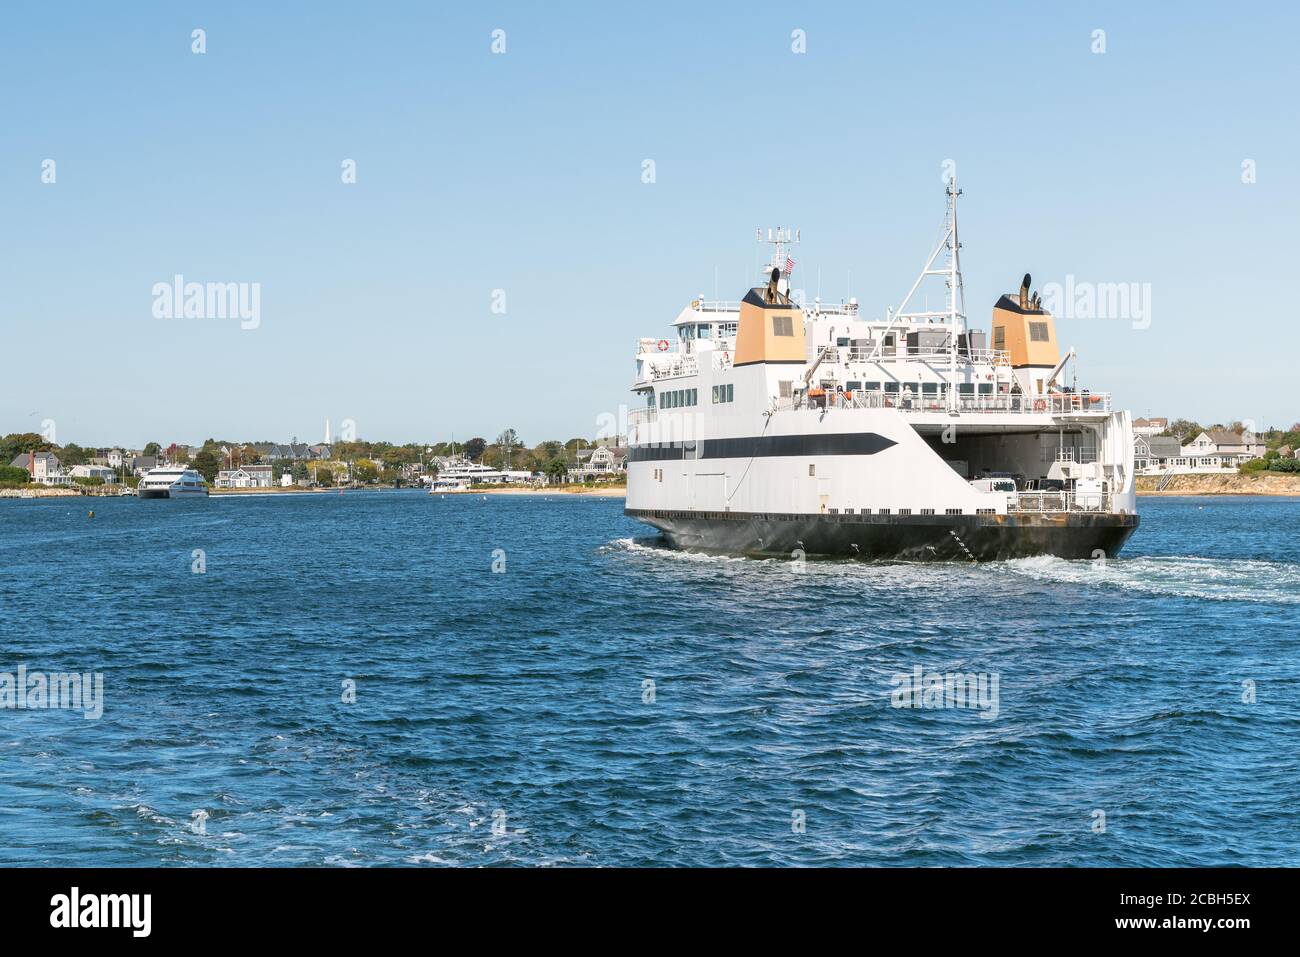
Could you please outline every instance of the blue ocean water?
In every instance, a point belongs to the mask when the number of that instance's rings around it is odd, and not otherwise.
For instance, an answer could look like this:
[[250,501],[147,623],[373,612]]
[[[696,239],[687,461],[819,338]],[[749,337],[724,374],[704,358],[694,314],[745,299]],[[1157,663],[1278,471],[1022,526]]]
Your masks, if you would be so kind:
[[[622,516],[622,499],[446,496],[405,491],[179,501],[89,500],[0,501],[0,672],[103,672],[103,717],[58,710],[0,710],[0,864],[137,865],[1300,865],[1300,766],[1296,699],[1300,667],[1300,501],[1256,498],[1142,499],[1143,524],[1121,558],[1101,564],[1043,558],[986,565],[857,564],[716,558],[664,551],[649,530]],[[997,717],[987,708],[894,708],[895,677],[922,671],[998,676]]]

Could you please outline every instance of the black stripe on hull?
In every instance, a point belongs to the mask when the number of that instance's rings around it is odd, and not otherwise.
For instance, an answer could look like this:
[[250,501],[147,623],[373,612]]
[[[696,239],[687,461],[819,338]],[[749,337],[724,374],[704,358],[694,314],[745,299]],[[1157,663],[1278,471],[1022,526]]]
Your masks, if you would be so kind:
[[730,513],[627,509],[624,513],[660,530],[670,546],[685,550],[731,554],[790,557],[798,549],[808,556],[848,557],[872,560],[944,561],[995,561],[1046,555],[1076,560],[1116,556],[1140,523],[1137,515],[1072,513],[1001,516],[930,516]]
[[692,443],[670,443],[629,447],[628,462],[680,460],[687,458],[718,459],[735,458],[850,455],[872,455],[896,445],[896,441],[872,432],[782,435],[704,439]]

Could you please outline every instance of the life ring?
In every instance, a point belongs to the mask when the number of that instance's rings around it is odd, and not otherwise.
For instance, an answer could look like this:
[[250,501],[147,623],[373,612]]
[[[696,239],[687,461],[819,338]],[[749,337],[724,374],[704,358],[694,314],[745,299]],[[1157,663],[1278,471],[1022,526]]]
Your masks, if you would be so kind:
[[1034,401],[1034,411],[1046,411],[1046,401],[1042,399],[1038,399]]
[[657,347],[660,352],[663,352],[668,350],[670,344],[667,339],[662,339],[657,342]]

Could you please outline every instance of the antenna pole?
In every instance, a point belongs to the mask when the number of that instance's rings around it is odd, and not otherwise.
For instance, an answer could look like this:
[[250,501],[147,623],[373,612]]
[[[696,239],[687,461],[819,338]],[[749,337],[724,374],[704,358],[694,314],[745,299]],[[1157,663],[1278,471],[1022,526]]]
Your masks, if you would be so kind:
[[[957,341],[959,333],[959,324],[958,297],[962,282],[959,263],[959,244],[957,221],[957,200],[961,193],[957,186],[955,171],[950,177],[948,186],[949,246],[948,280],[950,341],[948,403],[950,411],[957,411],[957,399],[954,381],[957,361]],[[962,307],[964,310],[964,294]]]

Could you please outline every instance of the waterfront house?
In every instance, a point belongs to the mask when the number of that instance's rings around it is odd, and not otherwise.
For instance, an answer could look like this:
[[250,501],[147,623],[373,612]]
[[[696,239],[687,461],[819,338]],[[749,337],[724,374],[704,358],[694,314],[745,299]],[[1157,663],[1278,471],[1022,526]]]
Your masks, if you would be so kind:
[[594,448],[579,450],[577,454],[578,464],[567,469],[567,481],[583,481],[616,477],[626,472],[627,449],[623,447],[599,446]]
[[74,465],[68,472],[69,479],[90,479],[99,478],[106,484],[117,483],[117,473],[114,469],[104,466],[91,464]]
[[245,465],[242,470],[248,475],[250,482],[250,487],[257,488],[269,488],[273,486],[273,468],[270,464]]
[[1224,465],[1236,466],[1252,459],[1262,457],[1266,450],[1265,445],[1254,432],[1247,430],[1237,432],[1226,430],[1215,429],[1202,432],[1182,449],[1183,456],[1190,457],[1217,456]]
[[239,488],[272,488],[272,465],[246,465],[238,468],[218,471],[216,479],[214,484],[216,488],[228,489]]
[[1226,461],[1211,448],[1188,449],[1182,446],[1177,438],[1170,436],[1147,436],[1135,435],[1135,470],[1149,474],[1171,472],[1180,474],[1211,473],[1234,469],[1234,463]]
[[247,487],[248,478],[247,473],[240,469],[224,469],[218,471],[213,484],[215,488],[224,489]]
[[43,484],[68,484],[69,480],[60,467],[60,461],[53,452],[35,452],[33,453],[23,453],[15,457],[10,464],[11,467],[20,468],[28,472],[30,481]]
[[1181,446],[1178,439],[1172,436],[1146,435],[1135,435],[1135,468],[1139,471],[1160,471],[1174,466],[1182,456]]
[[136,455],[131,458],[130,465],[130,470],[135,476],[140,477],[146,472],[159,466],[159,462],[157,456],[152,456]]
[[123,466],[127,454],[120,447],[112,449],[98,449],[90,458],[90,464],[105,467],[119,471]]

